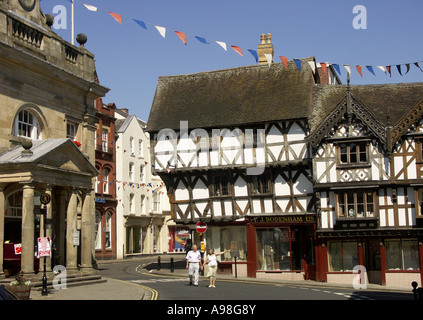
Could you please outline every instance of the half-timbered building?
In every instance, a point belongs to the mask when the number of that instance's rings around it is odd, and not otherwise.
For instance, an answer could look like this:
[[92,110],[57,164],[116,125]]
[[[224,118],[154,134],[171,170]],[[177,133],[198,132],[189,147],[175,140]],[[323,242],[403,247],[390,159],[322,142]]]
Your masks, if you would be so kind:
[[352,283],[357,280],[357,272],[365,276],[361,283],[376,283],[384,285],[410,287],[411,281],[421,281],[423,262],[422,237],[422,210],[421,206],[423,185],[421,170],[422,158],[422,147],[423,83],[355,86],[316,86],[313,101],[313,110],[309,122],[311,133],[306,139],[312,148],[314,189],[318,205],[317,250],[318,269],[317,279],[321,281]]
[[[155,171],[165,182],[170,197],[172,217],[179,224],[189,225],[195,230],[195,223],[201,220],[207,222],[208,228],[205,234],[206,248],[213,248],[218,251],[233,249],[221,257],[221,265],[230,268],[236,256],[238,273],[254,277],[276,276],[288,279],[313,279],[315,275],[314,241],[316,221],[311,154],[305,139],[309,134],[308,118],[312,107],[313,88],[320,80],[318,72],[314,73],[308,62],[315,64],[314,58],[301,59],[301,72],[291,60],[287,68],[281,63],[257,65],[185,75],[160,77],[150,115],[147,128],[151,135],[152,161]],[[199,244],[198,234],[194,232],[194,242]]]

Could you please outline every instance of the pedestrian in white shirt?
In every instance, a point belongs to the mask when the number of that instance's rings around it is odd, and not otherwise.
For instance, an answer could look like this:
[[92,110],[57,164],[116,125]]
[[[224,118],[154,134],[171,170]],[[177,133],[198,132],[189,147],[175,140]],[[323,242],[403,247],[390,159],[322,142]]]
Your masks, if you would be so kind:
[[201,259],[201,253],[197,251],[197,245],[194,244],[191,250],[187,253],[186,260],[187,262],[186,267],[188,270],[189,277],[190,281],[189,285],[193,284],[193,275],[194,277],[194,286],[198,286],[199,276],[199,272],[200,268],[203,269],[203,267]]
[[206,260],[206,265],[208,262],[209,269],[207,277],[211,278],[210,279],[210,283],[209,287],[211,287],[215,288],[216,275],[217,269],[217,255],[221,255],[225,253],[230,251],[231,250],[226,250],[222,252],[215,253],[213,249],[209,249],[208,254]]

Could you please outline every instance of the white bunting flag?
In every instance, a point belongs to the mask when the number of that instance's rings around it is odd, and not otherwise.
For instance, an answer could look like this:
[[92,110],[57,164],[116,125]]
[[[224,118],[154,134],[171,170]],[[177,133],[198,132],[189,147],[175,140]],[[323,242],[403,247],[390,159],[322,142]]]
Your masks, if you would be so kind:
[[386,74],[386,70],[385,67],[381,66],[376,66],[381,70]]
[[84,3],[84,5],[87,9],[91,11],[96,12],[98,11],[98,8],[94,6],[87,4]]
[[155,26],[156,28],[162,36],[164,38],[165,38],[166,30],[166,28],[158,26]]
[[272,61],[273,63],[273,55],[271,54],[264,53],[266,59],[269,66],[270,68]]
[[309,64],[312,70],[312,71],[314,75],[315,71],[316,66],[314,61],[308,61]]
[[348,73],[349,74],[351,75],[351,69],[349,65],[344,65],[344,66]]
[[218,41],[214,41],[221,46],[225,51],[227,51],[227,47],[226,43]]

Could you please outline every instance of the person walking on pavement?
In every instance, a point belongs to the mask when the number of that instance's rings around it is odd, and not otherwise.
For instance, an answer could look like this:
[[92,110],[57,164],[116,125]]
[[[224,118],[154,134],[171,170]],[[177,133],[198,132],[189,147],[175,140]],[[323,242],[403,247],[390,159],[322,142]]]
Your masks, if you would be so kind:
[[207,277],[211,278],[210,279],[210,283],[209,287],[211,287],[215,288],[216,275],[217,269],[217,255],[221,255],[225,253],[230,251],[231,250],[226,250],[222,252],[215,253],[213,248],[209,249],[205,264],[209,263],[208,264],[209,268]]
[[[189,285],[195,284],[194,285],[194,286],[198,286],[199,276],[199,272],[200,268],[203,269],[203,265],[201,259],[201,253],[197,251],[197,245],[194,244],[192,247],[192,250],[189,251],[186,257],[186,267],[188,270],[189,278],[190,280]],[[194,284],[193,281],[193,275],[194,277]]]

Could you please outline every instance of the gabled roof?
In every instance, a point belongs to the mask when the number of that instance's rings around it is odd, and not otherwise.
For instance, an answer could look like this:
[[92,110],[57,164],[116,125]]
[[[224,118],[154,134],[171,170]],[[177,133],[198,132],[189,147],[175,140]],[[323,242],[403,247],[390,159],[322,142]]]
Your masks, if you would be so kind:
[[36,166],[41,164],[46,168],[48,167],[78,172],[93,176],[97,176],[98,172],[88,159],[70,139],[48,139],[44,140],[38,140],[32,141],[32,146],[28,154],[22,153],[25,149],[21,146],[18,146],[1,154],[0,155],[0,172],[19,165],[29,165]]
[[[423,96],[423,83],[408,83],[406,84],[355,85],[351,85],[349,88],[351,95],[351,113],[360,120],[377,136],[387,145],[390,151],[393,146],[423,114],[423,108],[421,108]],[[312,147],[316,147],[342,117],[346,116],[347,108],[348,85],[316,85],[313,94],[313,107],[311,115],[309,119],[309,124],[311,131],[307,139],[311,143]],[[390,129],[392,134],[387,134]]]
[[314,75],[307,61],[314,61],[314,58],[302,59],[301,73],[297,68],[294,61],[289,61],[288,69],[281,63],[275,63],[271,65],[256,65],[184,75],[158,77],[158,83],[147,126],[147,131],[154,132],[167,128],[176,130],[180,128],[180,121],[188,121],[188,128],[218,128],[269,122],[285,119],[296,119],[307,118],[311,111],[313,87],[315,83]]

